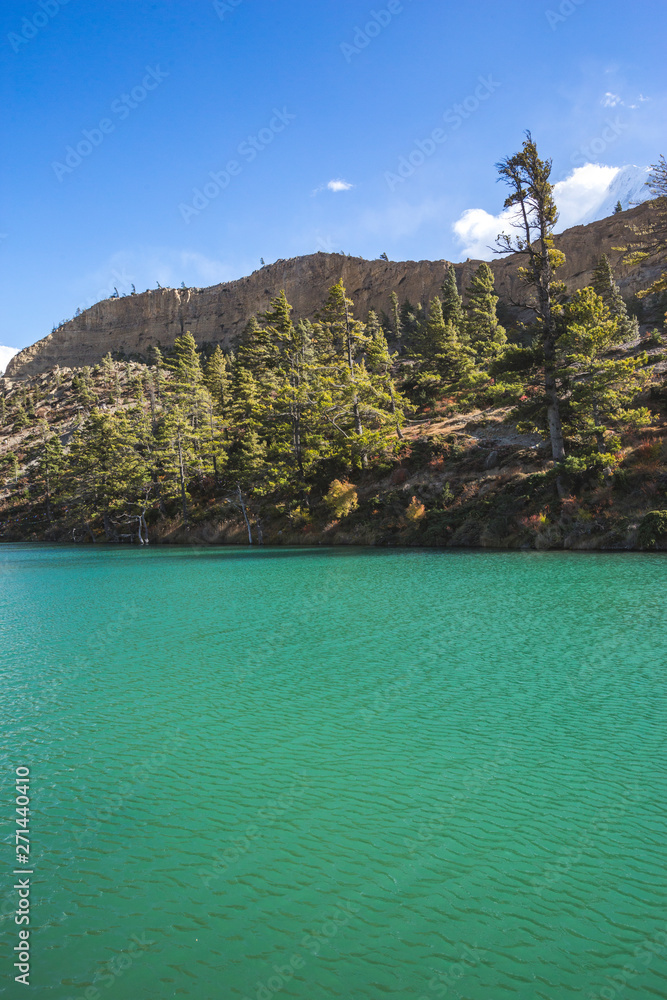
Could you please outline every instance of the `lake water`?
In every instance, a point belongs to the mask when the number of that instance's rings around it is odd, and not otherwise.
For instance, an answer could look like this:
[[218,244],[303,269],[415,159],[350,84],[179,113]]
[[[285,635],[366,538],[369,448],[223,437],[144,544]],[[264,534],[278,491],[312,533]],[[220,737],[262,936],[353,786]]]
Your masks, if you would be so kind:
[[[596,998],[634,1000],[666,996],[667,920],[665,913],[666,558],[662,555],[421,551],[53,548],[4,545],[0,550],[3,772],[4,853],[2,983],[8,997],[236,1000],[422,1000],[446,996],[471,1000]],[[14,982],[9,953],[16,942],[13,843],[14,771],[23,765],[31,770],[31,991]]]

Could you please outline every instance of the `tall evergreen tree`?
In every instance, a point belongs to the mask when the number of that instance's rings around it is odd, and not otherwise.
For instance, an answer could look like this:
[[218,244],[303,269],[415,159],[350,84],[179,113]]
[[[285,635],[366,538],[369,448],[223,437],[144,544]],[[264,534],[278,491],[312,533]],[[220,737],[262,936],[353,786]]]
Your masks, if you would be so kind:
[[228,403],[231,379],[227,361],[219,345],[217,345],[205,367],[204,374],[204,382],[211,395],[215,404],[223,414]]
[[498,321],[496,309],[499,298],[495,293],[495,285],[493,272],[487,263],[483,262],[476,271],[467,290],[465,327],[468,339],[479,355],[492,354],[507,341],[505,330]]
[[234,363],[235,369],[243,368],[252,374],[258,382],[263,382],[266,376],[275,368],[279,352],[279,346],[275,341],[270,323],[260,323],[254,315],[247,323],[240,340]]
[[593,441],[598,452],[604,454],[621,444],[613,433],[616,427],[640,427],[650,420],[647,408],[636,405],[635,399],[650,377],[645,368],[646,356],[619,359],[608,356],[609,349],[621,339],[621,319],[613,314],[599,294],[590,286],[576,292],[565,306],[561,318],[562,332],[558,340],[558,353],[571,389],[568,401],[567,421],[571,426],[571,432],[579,436],[584,447]]
[[556,370],[556,347],[557,331],[553,296],[563,289],[555,283],[555,271],[565,260],[564,255],[554,248],[553,234],[558,215],[551,180],[552,162],[541,158],[529,131],[521,151],[498,163],[498,172],[511,189],[503,207],[517,209],[520,235],[516,237],[505,235],[499,237],[498,245],[500,252],[515,252],[526,258],[526,265],[522,270],[522,278],[535,291],[537,299],[536,309],[540,324],[539,333],[544,361],[544,388],[552,454],[555,462],[565,458],[565,447],[561,415],[561,402]]
[[464,318],[463,305],[463,301],[458,289],[455,270],[453,266],[448,265],[446,271],[445,279],[442,287],[442,308],[444,321],[452,324],[459,335],[463,332]]
[[399,353],[402,353],[403,344],[402,341],[403,333],[399,301],[397,293],[395,291],[391,293],[391,317],[393,325],[394,334]]
[[203,374],[201,362],[196,343],[191,333],[187,332],[174,340],[174,356],[171,362],[170,367],[174,374],[175,381],[184,388],[189,389],[203,384]]
[[600,257],[594,272],[592,286],[594,290],[600,297],[614,318],[618,320],[618,332],[619,342],[624,342],[636,338],[639,334],[639,325],[636,317],[630,317],[619,287],[615,281],[610,262],[605,253]]

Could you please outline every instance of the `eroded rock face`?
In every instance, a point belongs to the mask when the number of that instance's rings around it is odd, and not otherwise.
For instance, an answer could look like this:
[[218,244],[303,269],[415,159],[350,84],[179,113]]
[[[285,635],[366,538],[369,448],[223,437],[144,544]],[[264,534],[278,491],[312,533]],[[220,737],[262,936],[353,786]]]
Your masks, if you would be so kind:
[[[426,303],[441,290],[447,261],[394,262],[347,257],[339,254],[319,253],[273,263],[239,280],[200,289],[162,289],[116,299],[103,300],[11,359],[5,375],[11,379],[44,372],[58,365],[71,368],[99,363],[107,351],[146,356],[150,346],[172,347],[176,337],[189,330],[199,345],[217,343],[227,347],[252,315],[266,310],[272,297],[284,288],[297,318],[312,318],[334,283],[342,279],[360,317],[365,318],[370,309],[391,314],[390,297],[394,290],[402,300]],[[568,261],[559,274],[571,291],[589,284],[599,256],[607,252],[625,297],[648,285],[662,269],[655,265],[630,268],[620,263],[622,254],[612,248],[627,243],[632,236],[629,225],[643,225],[650,210],[646,204],[587,226],[574,227],[556,238],[557,246],[565,252]],[[492,261],[498,294],[507,305],[525,301],[526,291],[517,274],[524,258],[513,255]],[[459,287],[465,290],[479,262],[471,260],[455,265]]]

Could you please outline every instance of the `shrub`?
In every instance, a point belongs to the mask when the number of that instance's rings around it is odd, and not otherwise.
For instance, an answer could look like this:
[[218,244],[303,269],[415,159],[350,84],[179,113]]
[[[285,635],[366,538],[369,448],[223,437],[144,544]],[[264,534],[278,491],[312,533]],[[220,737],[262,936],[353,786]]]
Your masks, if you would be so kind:
[[406,511],[406,516],[411,523],[416,523],[422,519],[425,515],[426,511],[424,504],[419,502],[415,496],[413,496],[409,505]]
[[638,543],[641,548],[652,548],[660,541],[667,539],[667,511],[653,511],[646,514],[640,523],[638,535]]
[[324,498],[324,502],[336,519],[344,518],[350,514],[358,505],[358,495],[354,485],[346,481],[341,481],[336,479],[331,482],[328,492]]
[[392,471],[390,479],[390,483],[393,485],[400,485],[406,482],[408,477],[407,469],[399,466]]
[[520,519],[522,526],[532,531],[540,531],[547,527],[549,523],[547,512],[543,511]]

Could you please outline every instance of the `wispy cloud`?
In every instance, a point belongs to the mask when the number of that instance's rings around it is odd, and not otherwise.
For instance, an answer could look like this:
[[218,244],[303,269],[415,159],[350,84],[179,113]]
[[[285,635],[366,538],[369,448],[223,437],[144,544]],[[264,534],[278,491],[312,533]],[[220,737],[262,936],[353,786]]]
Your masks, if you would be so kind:
[[640,104],[645,103],[651,99],[641,94],[636,99],[637,103],[628,103],[621,98],[621,96],[610,91],[607,91],[601,101],[602,106],[607,108],[622,107],[634,110],[638,108]]

